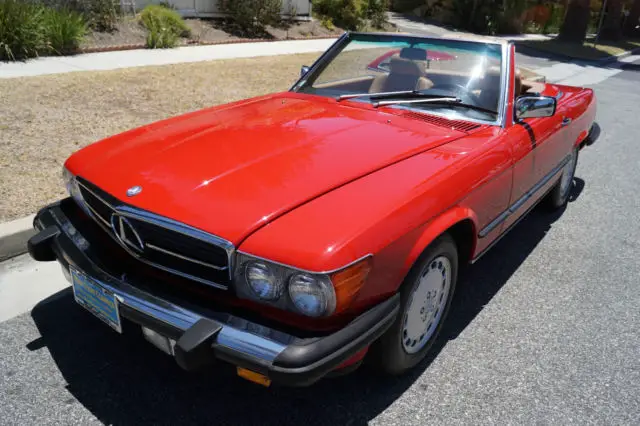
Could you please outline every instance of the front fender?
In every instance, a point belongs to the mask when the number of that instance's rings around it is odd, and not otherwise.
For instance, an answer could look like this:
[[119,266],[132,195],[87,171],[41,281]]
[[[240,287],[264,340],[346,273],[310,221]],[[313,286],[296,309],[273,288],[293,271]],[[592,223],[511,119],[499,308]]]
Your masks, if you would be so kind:
[[468,256],[474,253],[476,244],[477,226],[478,221],[475,213],[470,208],[459,206],[455,206],[427,223],[421,227],[420,234],[418,238],[413,245],[409,253],[404,262],[405,276],[423,252],[435,239],[455,226],[466,221],[470,221],[472,232],[468,236],[470,245],[465,248],[469,250]]
[[[356,301],[356,308],[364,308],[397,292],[415,263],[427,247],[437,238],[444,233],[453,229],[457,230],[453,238],[457,240],[461,237],[465,239],[464,249],[469,251],[465,255],[469,257],[475,252],[477,229],[477,216],[473,210],[462,206],[455,206],[434,217],[430,220],[407,233],[380,251],[375,258],[377,274],[372,275]],[[463,236],[458,232],[462,229],[468,230]],[[464,228],[457,228],[460,224],[465,224]]]

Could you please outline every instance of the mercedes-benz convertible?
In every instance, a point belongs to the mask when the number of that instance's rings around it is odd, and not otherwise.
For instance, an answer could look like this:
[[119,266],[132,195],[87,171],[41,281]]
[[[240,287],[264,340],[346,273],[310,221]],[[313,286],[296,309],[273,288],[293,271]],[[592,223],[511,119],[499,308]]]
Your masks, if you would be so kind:
[[33,221],[38,232],[29,242],[30,255],[38,261],[58,261],[71,284],[76,302],[118,333],[138,333],[190,371],[218,362],[233,364],[239,376],[263,384],[308,385],[328,375],[349,372],[365,361],[383,372],[400,375],[418,364],[428,353],[447,318],[461,268],[477,260],[539,202],[556,209],[563,208],[569,198],[580,149],[587,143],[597,108],[593,90],[524,80],[516,64],[514,44],[492,39],[446,39],[397,34],[345,33],[309,67],[302,67],[300,79],[287,91],[208,108],[143,126],[89,145],[70,156],[62,171],[69,196],[42,209]]

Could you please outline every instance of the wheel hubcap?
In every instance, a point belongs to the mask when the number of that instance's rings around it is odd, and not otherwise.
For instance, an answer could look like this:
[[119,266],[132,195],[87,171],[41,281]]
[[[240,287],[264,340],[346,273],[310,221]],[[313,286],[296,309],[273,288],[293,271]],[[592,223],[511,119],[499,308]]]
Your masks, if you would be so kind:
[[402,327],[402,344],[405,351],[410,354],[415,353],[422,349],[434,333],[441,319],[449,295],[451,280],[451,263],[445,256],[439,256],[430,262],[422,272],[410,298],[404,315]]
[[573,180],[573,177],[576,164],[576,154],[575,150],[571,153],[571,157],[567,163],[564,167],[560,185],[560,191],[563,197],[563,198],[567,196]]

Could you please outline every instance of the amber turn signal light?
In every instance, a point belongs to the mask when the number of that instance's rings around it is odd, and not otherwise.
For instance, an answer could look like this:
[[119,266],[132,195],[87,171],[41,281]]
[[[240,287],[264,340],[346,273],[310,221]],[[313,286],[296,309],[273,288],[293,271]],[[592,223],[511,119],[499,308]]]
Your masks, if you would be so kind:
[[238,376],[248,380],[266,387],[270,386],[271,380],[267,377],[259,373],[246,369],[237,366],[237,372]]
[[371,269],[372,257],[367,258],[344,269],[338,272],[331,274],[330,277],[334,287],[336,296],[336,306],[335,313],[341,312],[347,309],[351,304],[364,284]]

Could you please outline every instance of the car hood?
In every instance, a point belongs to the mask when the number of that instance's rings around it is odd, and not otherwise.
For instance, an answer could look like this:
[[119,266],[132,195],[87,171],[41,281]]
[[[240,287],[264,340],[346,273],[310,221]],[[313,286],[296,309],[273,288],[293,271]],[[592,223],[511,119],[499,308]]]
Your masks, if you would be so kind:
[[[464,133],[372,109],[368,104],[338,103],[331,99],[289,93],[259,98],[222,107],[208,109],[163,121],[118,135],[87,147],[73,155],[66,164],[69,169],[126,203],[190,225],[238,244],[252,232],[290,210],[335,188],[416,154],[456,139]],[[125,191],[133,186],[142,186],[142,191],[137,195],[128,198]]]

